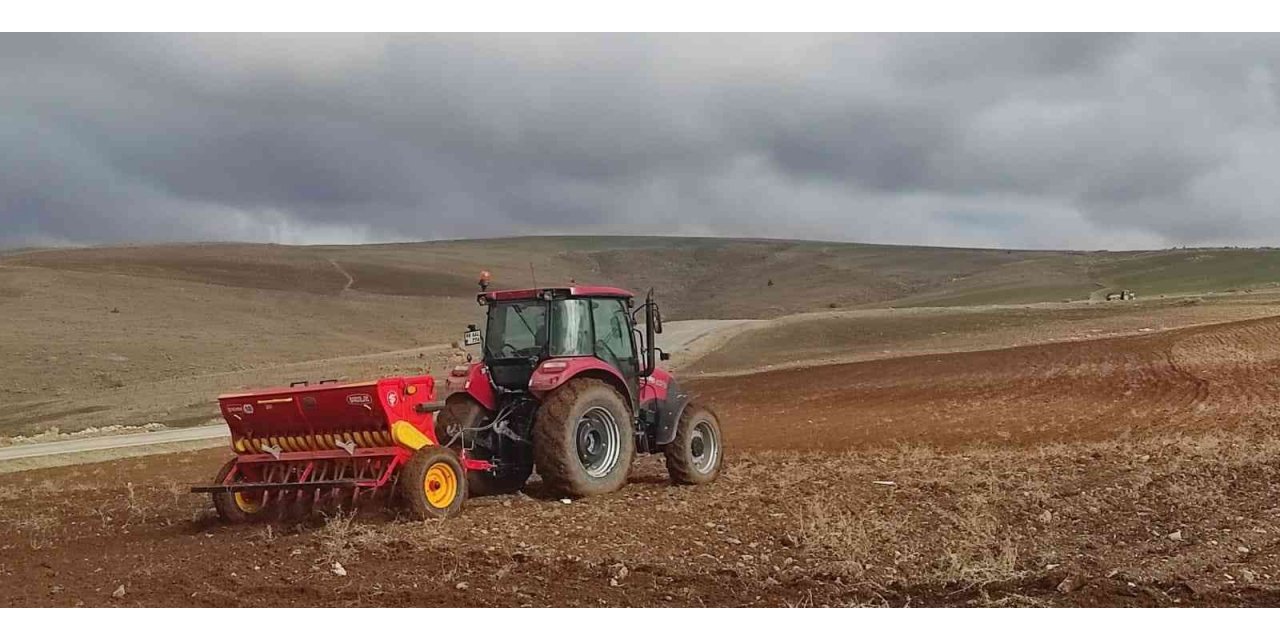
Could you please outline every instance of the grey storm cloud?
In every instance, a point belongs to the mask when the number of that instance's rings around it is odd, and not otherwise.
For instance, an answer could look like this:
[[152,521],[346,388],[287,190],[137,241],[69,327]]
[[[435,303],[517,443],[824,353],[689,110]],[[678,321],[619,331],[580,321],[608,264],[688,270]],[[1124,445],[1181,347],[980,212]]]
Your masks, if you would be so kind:
[[1280,114],[1277,110],[1280,39],[1268,36],[947,34],[816,36],[676,35],[504,35],[478,36],[254,35],[0,35],[0,246],[203,240],[339,243],[547,233],[639,233],[790,237],[897,243],[1015,247],[1125,248],[1196,244],[1280,244]]

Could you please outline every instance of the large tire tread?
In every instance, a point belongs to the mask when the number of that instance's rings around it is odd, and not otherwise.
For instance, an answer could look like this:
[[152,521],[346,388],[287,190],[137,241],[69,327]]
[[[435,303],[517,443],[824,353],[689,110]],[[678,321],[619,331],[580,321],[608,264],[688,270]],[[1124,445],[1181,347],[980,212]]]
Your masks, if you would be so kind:
[[[635,450],[632,417],[627,401],[608,383],[594,378],[576,378],[555,389],[539,408],[535,417],[533,438],[535,467],[549,493],[578,498],[613,492],[621,488],[626,482]],[[584,407],[580,407],[583,399],[595,396],[598,402],[612,403],[620,434],[619,460],[613,472],[604,478],[596,479],[587,476],[578,457],[576,439],[577,420]]]

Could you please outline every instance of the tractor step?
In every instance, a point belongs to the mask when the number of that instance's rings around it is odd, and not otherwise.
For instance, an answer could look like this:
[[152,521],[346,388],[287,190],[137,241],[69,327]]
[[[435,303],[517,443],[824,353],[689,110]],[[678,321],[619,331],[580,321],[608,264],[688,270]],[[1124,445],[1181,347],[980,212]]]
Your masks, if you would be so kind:
[[338,480],[282,483],[243,483],[231,485],[216,484],[212,485],[199,485],[191,487],[190,492],[195,493],[227,493],[232,492],[236,493],[261,490],[300,490],[320,488],[353,488],[358,486],[358,482],[353,479],[342,479]]

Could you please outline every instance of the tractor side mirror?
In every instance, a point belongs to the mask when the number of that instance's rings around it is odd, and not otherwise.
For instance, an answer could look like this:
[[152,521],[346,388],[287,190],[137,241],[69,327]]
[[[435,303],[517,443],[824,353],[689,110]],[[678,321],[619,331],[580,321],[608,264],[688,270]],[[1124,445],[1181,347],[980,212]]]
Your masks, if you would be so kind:
[[653,322],[654,328],[654,332],[657,334],[661,334],[663,330],[662,325],[662,317],[660,307],[655,303],[651,303],[653,313],[651,322]]
[[644,307],[646,324],[645,347],[645,368],[641,375],[645,377],[652,375],[657,366],[657,351],[655,334],[660,332],[657,306],[653,301],[652,289],[647,296]]

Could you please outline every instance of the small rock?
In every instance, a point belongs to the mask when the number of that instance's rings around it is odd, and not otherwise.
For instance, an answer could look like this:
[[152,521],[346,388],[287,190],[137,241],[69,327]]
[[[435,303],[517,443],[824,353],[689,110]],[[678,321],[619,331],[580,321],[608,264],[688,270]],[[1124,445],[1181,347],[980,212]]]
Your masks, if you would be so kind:
[[126,594],[126,589],[124,585],[120,585],[112,592],[112,597],[118,599],[123,598]]
[[463,580],[462,582],[458,582],[455,586],[456,589],[460,591],[465,591],[469,589],[469,584]]
[[331,569],[332,573],[338,576],[343,577],[347,576],[347,570],[338,562],[334,562]]
[[625,564],[618,564],[611,567],[614,569],[612,577],[613,579],[618,581],[626,579],[629,574],[629,570]]
[[731,537],[726,539],[727,542],[734,545],[741,545],[742,541],[737,538]]
[[563,504],[571,504],[572,500],[569,498],[561,498],[560,501]]
[[1241,553],[1249,553],[1250,549],[1246,546],[1241,545],[1237,547],[1237,551]]
[[1178,542],[1183,541],[1183,536],[1181,530],[1177,530],[1167,535],[1167,538],[1172,541]]
[[878,480],[870,482],[875,485],[884,486],[896,486],[896,481],[891,481]]
[[1252,571],[1245,569],[1240,571],[1242,581],[1249,583],[1254,583],[1257,579],[1257,575]]
[[1053,517],[1052,512],[1048,510],[1045,510],[1037,517],[1038,521],[1044,524],[1048,524],[1052,522]]
[[1057,585],[1056,590],[1061,593],[1065,594],[1070,593],[1076,590],[1081,586],[1081,582],[1079,578],[1073,575],[1069,575]]

